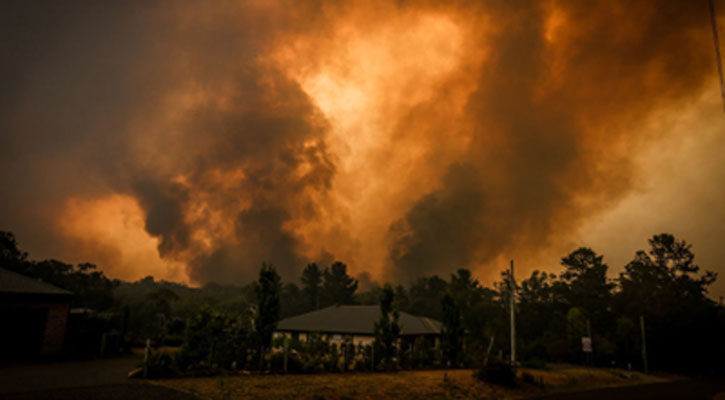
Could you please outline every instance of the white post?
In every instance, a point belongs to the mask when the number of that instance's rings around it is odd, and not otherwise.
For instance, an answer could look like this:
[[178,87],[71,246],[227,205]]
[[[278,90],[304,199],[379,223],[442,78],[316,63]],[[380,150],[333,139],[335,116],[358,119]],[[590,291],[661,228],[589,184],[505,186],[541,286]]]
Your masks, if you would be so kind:
[[487,349],[486,356],[484,360],[483,366],[486,367],[487,365],[490,353],[491,352],[494,341],[494,337],[493,334],[490,338],[490,341]]
[[715,53],[717,64],[717,68],[720,82],[721,92],[721,96],[723,100],[723,106],[725,111],[725,82],[723,76],[723,70],[722,61],[720,53],[720,47],[718,35],[717,26],[716,14],[713,0],[709,0],[709,6],[710,16],[714,40]]
[[146,379],[148,376],[148,362],[150,350],[151,340],[147,337],[146,344],[144,355],[144,378]]
[[510,277],[509,281],[510,295],[510,323],[511,345],[511,361],[512,367],[516,362],[516,344],[515,337],[516,339],[515,326],[515,290],[514,267],[514,261],[512,258],[510,265]]

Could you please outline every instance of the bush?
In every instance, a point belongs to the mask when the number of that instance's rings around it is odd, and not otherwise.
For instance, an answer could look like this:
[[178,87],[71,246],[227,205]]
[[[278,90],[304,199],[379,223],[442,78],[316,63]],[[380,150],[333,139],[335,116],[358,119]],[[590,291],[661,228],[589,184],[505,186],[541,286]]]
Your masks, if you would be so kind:
[[212,367],[217,368],[229,369],[235,366],[240,369],[249,365],[248,358],[252,344],[249,320],[235,314],[221,312],[204,306],[187,324],[186,339],[177,356],[178,365],[183,371],[200,370],[206,370]]
[[474,377],[487,383],[508,386],[515,386],[516,369],[507,362],[500,360],[491,360],[491,362],[485,367],[480,368],[474,372]]
[[148,376],[148,378],[168,378],[178,376],[179,372],[175,362],[171,355],[165,352],[151,352],[149,355],[148,361],[146,365]]
[[[295,351],[289,351],[287,357],[287,373],[300,373],[304,372],[304,366],[299,353]],[[284,352],[273,352],[270,359],[271,370],[274,372],[284,372]]]

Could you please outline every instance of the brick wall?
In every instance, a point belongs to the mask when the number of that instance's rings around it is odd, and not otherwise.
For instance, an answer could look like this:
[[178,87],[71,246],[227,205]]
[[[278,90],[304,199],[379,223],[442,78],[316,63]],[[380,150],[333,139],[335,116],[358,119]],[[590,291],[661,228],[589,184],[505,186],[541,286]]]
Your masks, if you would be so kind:
[[56,304],[48,304],[48,315],[46,324],[43,344],[41,354],[46,355],[53,355],[59,353],[62,349],[64,341],[68,316],[69,310],[69,304],[58,303]]

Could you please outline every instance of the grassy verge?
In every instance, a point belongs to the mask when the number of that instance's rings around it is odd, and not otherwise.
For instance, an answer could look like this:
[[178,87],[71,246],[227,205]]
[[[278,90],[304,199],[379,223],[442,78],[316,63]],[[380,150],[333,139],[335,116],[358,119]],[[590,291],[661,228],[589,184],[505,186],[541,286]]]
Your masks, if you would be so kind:
[[420,399],[519,399],[554,392],[658,382],[666,379],[611,369],[562,368],[553,370],[538,370],[522,369],[517,373],[520,383],[515,389],[489,385],[475,379],[471,370],[404,371],[393,373],[360,373],[305,375],[258,375],[158,380],[151,383],[192,392],[205,399],[354,399],[367,400],[389,398],[397,400]]

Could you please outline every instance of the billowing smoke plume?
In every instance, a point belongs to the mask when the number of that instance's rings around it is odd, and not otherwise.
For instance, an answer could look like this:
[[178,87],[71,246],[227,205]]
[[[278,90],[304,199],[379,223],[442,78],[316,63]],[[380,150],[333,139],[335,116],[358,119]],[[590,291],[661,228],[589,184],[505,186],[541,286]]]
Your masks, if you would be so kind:
[[[8,28],[28,35],[12,45],[20,55],[31,59],[11,78],[24,80],[12,97],[6,96],[10,135],[3,152],[7,153],[3,188],[22,186],[8,200],[8,208],[19,207],[24,198],[39,198],[52,191],[52,196],[101,195],[105,192],[122,192],[135,198],[145,214],[145,232],[158,239],[159,256],[186,262],[190,279],[199,282],[213,280],[239,282],[250,279],[262,261],[274,263],[287,277],[303,263],[297,252],[297,240],[286,225],[294,218],[315,218],[317,206],[311,196],[328,189],[334,168],[325,147],[326,122],[304,92],[273,65],[263,65],[262,50],[272,45],[287,18],[261,6],[179,7],[171,4],[120,6],[122,10],[96,4],[52,10],[43,8],[28,10],[21,4],[6,17],[25,16]],[[51,157],[62,157],[68,168],[24,172],[20,178],[11,174],[13,153],[22,158],[14,163],[57,164]],[[57,30],[36,39],[34,29],[44,30],[45,14],[60,13]],[[12,224],[27,232],[37,230],[24,228],[22,218]],[[37,186],[44,178],[59,184]],[[13,142],[28,146],[19,153]],[[52,54],[34,54],[36,48]],[[24,217],[39,210],[26,210]],[[24,139],[28,134],[36,136],[30,141]],[[33,152],[40,152],[35,163]]]
[[88,259],[115,276],[132,279],[148,274],[200,283],[212,281],[243,283],[253,278],[262,262],[274,263],[286,279],[297,277],[306,262],[342,259],[353,271],[375,280],[405,280],[466,266],[487,274],[511,253],[535,257],[569,244],[581,223],[615,205],[633,189],[635,156],[657,136],[647,125],[657,113],[689,104],[700,95],[714,72],[706,5],[695,2],[560,1],[518,2],[309,2],[249,2],[236,3],[3,3],[0,19],[3,53],[8,61],[0,65],[0,188],[0,229],[11,229],[31,253],[77,261]]
[[[630,189],[631,167],[628,161],[648,141],[643,124],[658,105],[690,102],[711,75],[713,65],[703,24],[705,9],[701,3],[557,2],[530,3],[526,8],[515,2],[489,2],[481,10],[497,26],[478,40],[491,48],[489,56],[477,73],[477,89],[468,97],[464,118],[469,120],[471,142],[458,161],[448,167],[439,187],[421,197],[392,228],[391,256],[396,277],[404,278],[450,270],[459,266],[487,265],[506,254],[510,257],[545,248],[552,242],[566,242],[568,233],[576,229],[582,219],[612,205]],[[432,132],[444,140],[463,123]]]

